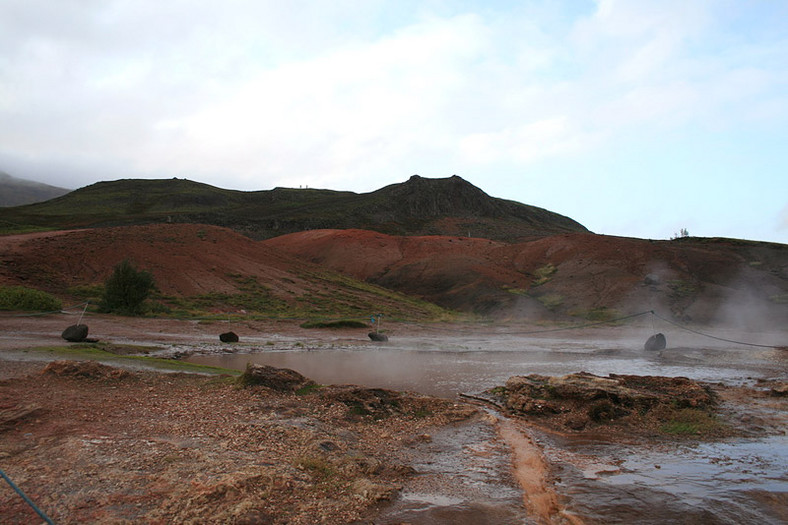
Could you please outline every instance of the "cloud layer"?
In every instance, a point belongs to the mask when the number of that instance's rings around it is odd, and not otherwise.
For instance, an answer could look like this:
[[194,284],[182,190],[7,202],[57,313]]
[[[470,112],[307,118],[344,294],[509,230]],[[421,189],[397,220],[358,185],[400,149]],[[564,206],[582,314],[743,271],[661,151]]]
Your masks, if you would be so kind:
[[442,2],[229,2],[10,1],[0,5],[0,169],[12,174],[70,187],[121,177],[186,177],[225,187],[251,190],[286,185],[369,191],[417,173],[432,178],[460,174],[489,193],[564,212],[598,232],[665,238],[683,226],[693,233],[788,240],[783,224],[788,192],[785,156],[776,138],[788,132],[788,44],[784,32],[788,8],[775,2],[673,1],[526,2],[517,8],[470,2],[457,9]]

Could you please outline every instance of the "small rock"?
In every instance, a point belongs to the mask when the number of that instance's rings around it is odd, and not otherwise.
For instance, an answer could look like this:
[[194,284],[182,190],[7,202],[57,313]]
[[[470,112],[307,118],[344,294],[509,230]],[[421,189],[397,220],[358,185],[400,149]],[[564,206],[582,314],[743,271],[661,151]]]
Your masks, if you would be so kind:
[[783,397],[788,396],[788,383],[783,382],[775,385],[770,389],[770,395],[777,397]]
[[374,482],[366,478],[362,478],[353,482],[353,491],[362,498],[374,502],[386,500],[392,500],[401,488],[396,486]]
[[666,338],[663,333],[658,333],[649,337],[644,346],[645,350],[650,351],[655,351],[664,350],[666,347]]
[[219,338],[221,342],[228,343],[235,343],[239,341],[239,339],[238,335],[231,331],[228,332],[220,334]]
[[384,342],[388,341],[388,337],[384,334],[383,334],[376,332],[370,332],[368,335],[371,340],[374,341],[380,342]]

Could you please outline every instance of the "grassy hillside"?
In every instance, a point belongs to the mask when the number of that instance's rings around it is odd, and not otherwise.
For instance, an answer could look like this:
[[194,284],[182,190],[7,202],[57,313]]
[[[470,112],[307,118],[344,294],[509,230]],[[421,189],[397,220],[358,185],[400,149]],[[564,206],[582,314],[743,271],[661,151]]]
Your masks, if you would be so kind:
[[97,183],[47,202],[0,210],[0,221],[6,233],[41,228],[56,229],[160,223],[200,223],[228,227],[258,240],[299,231],[330,228],[361,228],[399,235],[450,234],[469,234],[504,240],[586,230],[583,226],[568,218],[536,207],[492,197],[460,178],[428,179],[415,176],[404,183],[391,185],[371,193],[362,194],[329,190],[276,188],[272,190],[252,192],[226,190],[182,179],[158,180],[124,180]]
[[17,178],[0,171],[0,207],[18,206],[45,201],[66,194],[70,190],[37,182]]

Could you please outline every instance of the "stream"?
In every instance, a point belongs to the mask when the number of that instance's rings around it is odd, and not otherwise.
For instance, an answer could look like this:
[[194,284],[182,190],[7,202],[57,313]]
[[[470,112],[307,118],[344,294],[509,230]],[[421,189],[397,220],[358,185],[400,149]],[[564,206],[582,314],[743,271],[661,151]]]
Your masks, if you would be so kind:
[[[510,329],[486,329],[483,333],[424,331],[410,335],[401,328],[384,344],[363,339],[366,333],[326,335],[264,335],[248,337],[231,353],[222,353],[220,344],[188,359],[192,362],[242,370],[250,362],[294,369],[323,385],[349,383],[455,398],[458,393],[477,393],[505,383],[510,376],[531,374],[560,375],[582,371],[604,376],[611,373],[687,377],[708,382],[752,386],[760,379],[788,380],[788,355],[785,350],[737,345],[688,333],[666,333],[669,347],[656,353],[643,350],[649,329],[585,329],[580,333],[518,334]],[[541,448],[556,477],[555,487],[563,506],[583,523],[644,523],[763,524],[788,522],[788,437],[784,434],[750,439],[739,438],[707,443],[684,441],[654,445],[606,442],[544,434],[534,430],[530,436]],[[495,479],[503,472],[499,463],[506,455],[491,436],[479,434],[478,430],[460,429],[455,432],[437,436],[431,445],[432,461],[423,460],[421,471],[444,470],[443,475],[457,474],[479,494],[469,500],[449,495],[405,492],[378,523],[479,523],[478,518],[493,523],[537,523],[526,517],[520,500]],[[784,334],[723,334],[728,338],[770,344],[786,343]],[[467,454],[479,448],[490,448],[486,455]],[[476,466],[468,467],[469,457]]]

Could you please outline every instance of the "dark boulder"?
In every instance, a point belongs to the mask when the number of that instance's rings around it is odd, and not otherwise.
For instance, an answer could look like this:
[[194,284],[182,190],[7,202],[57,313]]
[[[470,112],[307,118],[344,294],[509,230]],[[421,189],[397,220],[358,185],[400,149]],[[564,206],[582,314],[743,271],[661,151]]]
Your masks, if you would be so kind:
[[71,342],[82,342],[86,341],[88,334],[88,326],[83,324],[76,324],[68,327],[63,331],[61,335],[64,340]]
[[384,334],[383,334],[376,332],[371,332],[368,334],[369,338],[373,341],[382,342],[388,341],[388,337]]
[[658,333],[649,337],[644,346],[645,350],[650,351],[657,351],[662,350],[666,348],[666,338],[663,333]]
[[221,333],[219,337],[221,342],[226,343],[235,343],[239,341],[239,339],[238,335],[231,331],[225,333]]

